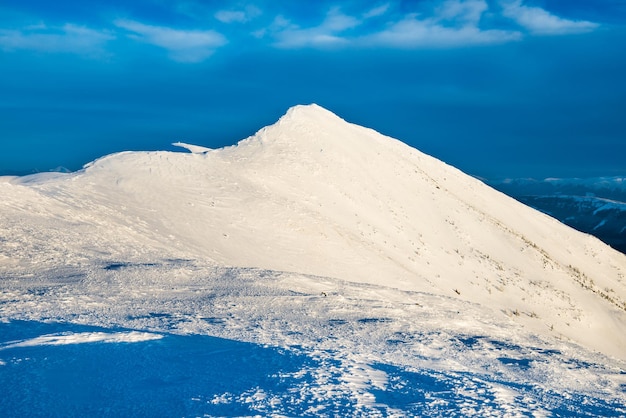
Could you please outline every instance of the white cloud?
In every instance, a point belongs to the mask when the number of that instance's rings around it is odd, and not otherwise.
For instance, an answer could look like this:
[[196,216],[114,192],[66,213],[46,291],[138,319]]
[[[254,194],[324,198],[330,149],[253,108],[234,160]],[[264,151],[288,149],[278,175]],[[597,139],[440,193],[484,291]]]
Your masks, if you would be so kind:
[[472,45],[481,45],[503,43],[521,39],[521,33],[494,29],[484,30],[473,24],[466,24],[459,26],[444,26],[436,19],[419,19],[417,15],[407,15],[403,20],[395,23],[385,30],[363,37],[362,42],[369,45],[409,48],[423,48],[456,47]]
[[469,0],[465,1],[459,0],[450,0],[445,2],[435,11],[435,20],[451,20],[460,23],[476,25],[478,24],[484,12],[488,10],[488,6],[485,0]]
[[595,29],[599,26],[597,23],[564,19],[552,14],[544,9],[537,7],[523,6],[521,0],[508,1],[503,3],[503,15],[514,20],[520,25],[534,34],[543,35],[558,35],[589,32]]
[[290,27],[297,28],[297,26],[293,25],[290,21],[283,16],[279,15],[274,18],[271,24],[267,27],[259,29],[253,32],[252,31],[252,35],[257,38],[264,38],[268,33],[275,34],[279,33],[284,30]]
[[0,49],[7,51],[24,50],[52,53],[68,53],[96,57],[105,55],[104,44],[116,38],[110,32],[92,29],[68,23],[60,27],[48,27],[42,23],[37,25],[29,26],[19,30],[0,30]]
[[361,20],[344,14],[337,8],[333,8],[328,13],[322,23],[318,26],[307,28],[302,28],[291,23],[285,24],[284,17],[282,21],[283,27],[274,33],[277,40],[275,45],[282,48],[313,47],[331,47],[344,45],[349,42],[342,34],[346,31],[356,27],[361,24]]
[[[446,0],[431,9],[429,14],[422,15],[415,13],[398,16],[390,13],[390,2],[364,12],[357,17],[344,14],[337,8],[331,9],[319,25],[304,28],[280,16],[268,27],[257,31],[252,34],[259,38],[270,34],[276,39],[274,45],[281,48],[326,47],[345,47],[349,46],[364,47],[417,48],[435,48],[504,43],[521,39],[523,35],[519,31],[483,28],[481,24],[483,17],[490,10],[486,0]],[[385,15],[385,19],[373,19]],[[381,25],[386,19],[386,26]]]
[[257,7],[252,5],[248,5],[242,10],[221,10],[216,12],[214,16],[218,20],[224,23],[246,23],[261,15],[262,11]]
[[[429,14],[421,14],[414,13],[403,15],[389,22],[384,26],[364,25],[369,19],[389,14],[390,4],[385,4],[365,12],[358,18],[344,14],[337,8],[331,9],[319,26],[304,28],[281,19],[282,26],[277,28],[276,21],[270,28],[257,32],[257,37],[269,33],[273,34],[276,40],[275,46],[283,48],[318,47],[343,47],[347,46],[368,47],[411,48],[444,48],[505,43],[521,39],[523,35],[520,31],[499,29],[485,29],[481,23],[483,16],[490,10],[486,0],[447,0],[432,8]],[[360,26],[364,28],[358,33],[354,29]],[[380,21],[375,19],[374,25],[379,25]]]
[[[369,9],[365,8],[350,15],[343,13],[339,7],[331,8],[318,25],[304,27],[296,17],[287,19],[279,14],[270,25],[254,28],[249,34],[255,38],[273,39],[273,46],[280,48],[331,48],[354,47],[421,48],[448,48],[481,45],[499,44],[521,40],[525,35],[550,34],[563,34],[593,30],[598,25],[592,22],[567,20],[554,15],[541,8],[524,6],[522,0],[499,0],[499,5],[493,0],[430,0],[417,5],[419,12],[401,14],[399,8],[389,1]],[[167,48],[175,59],[193,61],[202,60],[201,48],[185,48],[179,43],[174,46],[164,44],[153,32],[160,31],[172,31],[172,29],[151,27],[152,30],[126,28],[139,34],[144,41]],[[261,10],[252,5],[235,9],[224,9],[211,12],[214,18],[226,24],[245,24],[262,14]],[[205,51],[210,51],[226,41],[216,32],[202,32],[211,38]],[[502,27],[503,18],[514,20],[519,27]],[[189,36],[193,32],[183,32],[184,36]]]
[[226,44],[227,42],[225,37],[219,33],[211,30],[181,30],[165,27],[148,25],[131,20],[119,19],[114,22],[115,25],[130,32],[129,37],[138,41],[157,46],[167,50],[171,58],[176,61],[193,63],[203,61],[213,54],[215,49]]
[[281,30],[290,26],[291,22],[283,16],[279,14],[273,21],[270,27],[270,29],[277,30]]
[[496,29],[482,29],[479,24],[484,14],[490,8],[485,0],[447,0],[433,10],[433,14],[429,17],[423,17],[417,14],[409,14],[380,31],[362,37],[361,43],[368,45],[409,48],[430,48],[455,47],[503,43],[521,39],[522,34],[516,31],[512,31]]
[[388,11],[390,7],[389,3],[387,3],[369,10],[363,14],[363,18],[368,19],[384,15]]
[[215,13],[215,18],[220,21],[224,23],[230,23],[235,22],[244,23],[248,20],[244,11],[222,10]]
[[[521,40],[528,32],[532,35],[551,34],[564,34],[590,31],[597,27],[597,23],[564,19],[552,14],[541,8],[524,6],[521,0],[500,0],[500,7],[485,0],[447,0],[422,3],[431,6],[430,10],[400,15],[390,12],[391,3],[386,3],[363,12],[356,17],[343,14],[338,8],[331,9],[321,23],[317,26],[304,28],[290,21],[278,28],[276,23],[269,27],[255,32],[255,36],[260,37],[271,34],[276,38],[275,46],[286,48],[315,47],[370,46],[396,48],[445,48],[481,45],[499,44]],[[521,27],[517,29],[494,26],[502,22],[503,17],[514,20]],[[382,19],[371,19],[384,15],[387,21],[385,26],[381,26]]]

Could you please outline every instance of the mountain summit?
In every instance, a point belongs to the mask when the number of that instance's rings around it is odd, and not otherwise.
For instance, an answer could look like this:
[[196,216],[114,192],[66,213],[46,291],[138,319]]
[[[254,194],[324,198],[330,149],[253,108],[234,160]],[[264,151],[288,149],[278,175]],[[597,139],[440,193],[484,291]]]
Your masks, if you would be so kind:
[[181,144],[193,152],[124,152],[103,157],[75,173],[0,179],[0,238],[4,244],[0,261],[0,271],[12,277],[44,274],[55,269],[80,269],[86,266],[119,264],[148,265],[164,259],[203,260],[217,267],[234,267],[303,274],[355,284],[435,295],[489,308],[494,316],[522,325],[536,334],[568,339],[609,355],[626,359],[626,257],[592,237],[576,231],[496,191],[468,175],[397,140],[347,122],[318,105],[292,107],[279,121],[231,147],[213,150]]

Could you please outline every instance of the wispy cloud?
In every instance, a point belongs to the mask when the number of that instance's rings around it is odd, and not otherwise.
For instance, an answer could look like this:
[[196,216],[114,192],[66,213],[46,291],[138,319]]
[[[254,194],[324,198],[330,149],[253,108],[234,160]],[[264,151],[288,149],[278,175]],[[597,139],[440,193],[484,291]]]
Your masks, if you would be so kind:
[[475,25],[468,24],[452,27],[443,25],[435,19],[421,19],[416,15],[409,15],[402,20],[393,24],[386,30],[364,37],[362,41],[369,45],[405,48],[426,48],[457,47],[473,45],[482,45],[502,43],[518,40],[522,38],[522,34],[516,31],[501,30],[493,29],[484,30]]
[[482,16],[488,9],[488,4],[483,0],[449,0],[442,3],[439,7],[435,9],[434,21],[445,21],[447,20],[459,24],[477,26]]
[[[592,31],[600,25],[591,21],[566,19],[539,7],[526,5],[524,0],[432,0],[400,3],[396,0],[383,0],[365,7],[357,2],[351,2],[342,8],[338,6],[322,9],[315,5],[306,8],[307,17],[298,7],[287,8],[266,4],[263,10],[246,0],[233,7],[224,8],[196,0],[179,0],[173,5],[175,14],[195,21],[201,27],[208,24],[217,25],[220,31],[206,29],[196,30],[183,29],[166,24],[162,26],[146,24],[143,20],[117,19],[109,29],[97,29],[70,23],[54,26],[39,24],[9,29],[0,29],[0,51],[28,50],[38,52],[78,54],[93,57],[109,56],[120,51],[112,48],[124,47],[122,42],[109,42],[118,39],[128,39],[164,49],[169,58],[178,62],[195,63],[205,61],[219,48],[230,42],[235,46],[249,41],[255,37],[261,40],[253,45],[286,49],[314,48],[321,49],[346,48],[400,48],[404,49],[447,48],[499,44],[516,41],[528,36],[563,35]],[[316,21],[313,13],[320,11]]]
[[257,7],[253,5],[249,5],[242,9],[236,9],[220,10],[215,13],[215,18],[220,21],[224,23],[246,23],[262,15],[262,11]]
[[275,46],[283,48],[319,47],[340,47],[344,46],[404,48],[435,48],[502,43],[521,39],[523,35],[520,31],[489,28],[483,28],[480,23],[489,6],[485,0],[447,0],[431,8],[428,13],[393,14],[389,3],[367,10],[356,17],[345,14],[338,8],[332,8],[326,15],[323,21],[317,26],[303,28],[281,17],[282,27],[278,27],[275,21],[272,27],[262,33],[271,33],[276,40]]
[[338,8],[333,8],[327,14],[325,18],[320,25],[314,27],[302,28],[281,17],[274,21],[272,27],[276,41],[275,46],[283,48],[314,47],[334,47],[343,45],[348,43],[348,39],[343,36],[343,33],[350,29],[357,27],[361,24],[361,20],[354,17],[343,14]]
[[400,13],[396,2],[388,2],[373,8],[346,14],[337,7],[331,9],[317,26],[301,27],[297,20],[280,16],[271,25],[254,33],[258,36],[272,35],[274,39],[274,46],[284,48],[361,47],[412,48],[447,48],[499,44],[521,40],[526,36],[551,34],[560,35],[590,31],[598,27],[597,23],[564,19],[541,8],[523,5],[523,0],[500,0],[500,4],[483,0],[435,0],[414,5],[414,11]]
[[369,10],[364,13],[363,16],[365,19],[369,19],[375,17],[381,16],[385,14],[390,8],[390,3],[386,3],[384,4]]
[[572,20],[561,18],[539,7],[532,7],[523,5],[521,0],[515,0],[513,1],[507,1],[502,4],[503,10],[503,15],[515,21],[521,26],[528,30],[533,34],[542,35],[559,35],[589,32],[600,26],[596,23],[588,21]]
[[17,30],[8,30],[0,29],[0,49],[7,51],[26,50],[50,53],[68,53],[93,57],[100,57],[106,54],[104,47],[107,42],[116,38],[111,32],[104,30],[98,30],[69,23],[59,27],[49,27],[42,23],[41,24],[28,26]]
[[118,27],[124,29],[129,32],[128,37],[138,41],[157,46],[167,50],[170,58],[176,61],[194,63],[203,61],[212,55],[216,49],[226,44],[227,42],[226,38],[218,32],[211,30],[183,30],[166,27],[149,25],[132,20],[118,19],[113,23]]
[[430,17],[424,17],[415,13],[404,16],[401,20],[394,22],[384,29],[364,37],[363,41],[371,45],[407,48],[458,47],[463,46],[502,43],[521,39],[522,34],[517,31],[494,29],[484,29],[479,25],[484,13],[489,9],[487,2],[483,0],[448,0],[436,7]]

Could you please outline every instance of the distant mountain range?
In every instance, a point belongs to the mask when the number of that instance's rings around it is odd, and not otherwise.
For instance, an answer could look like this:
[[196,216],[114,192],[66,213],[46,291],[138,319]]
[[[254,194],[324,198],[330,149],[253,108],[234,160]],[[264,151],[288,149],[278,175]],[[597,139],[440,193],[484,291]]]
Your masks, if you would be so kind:
[[626,254],[626,177],[600,177],[596,178],[580,179],[576,178],[564,179],[550,178],[542,180],[526,179],[512,179],[501,181],[486,182],[493,187],[536,209],[541,211],[578,230],[594,235],[612,247]]

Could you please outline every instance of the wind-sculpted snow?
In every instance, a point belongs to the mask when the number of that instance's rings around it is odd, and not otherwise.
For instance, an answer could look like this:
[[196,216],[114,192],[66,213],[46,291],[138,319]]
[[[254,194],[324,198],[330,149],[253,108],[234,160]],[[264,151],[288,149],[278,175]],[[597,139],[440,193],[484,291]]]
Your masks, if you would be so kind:
[[[45,378],[37,373],[58,373],[64,356],[59,345],[23,345],[28,342],[139,335],[147,339],[129,344],[68,344],[72,356],[105,350],[118,360],[118,370],[88,369],[114,382],[130,366],[144,371],[123,391],[110,394],[116,415],[154,415],[152,408],[133,410],[160,392],[172,415],[240,415],[337,416],[468,415],[623,415],[626,411],[626,314],[626,258],[597,240],[577,232],[501,194],[462,173],[395,140],[344,121],[315,105],[292,108],[280,121],[232,147],[216,150],[179,144],[192,152],[127,152],[101,158],[77,173],[0,180],[0,318],[5,321],[0,348],[0,387],[22,387],[0,407],[20,415],[40,414],[40,409],[25,410],[20,400],[30,382]],[[163,361],[171,350],[188,353],[162,374],[145,369]],[[242,362],[268,362],[257,374],[251,367],[233,366],[235,358],[224,353],[236,346]],[[69,415],[102,414],[104,404],[85,406]],[[41,407],[55,407],[47,387],[39,392]],[[147,361],[133,359],[138,349]],[[199,354],[205,345],[212,359]]]
[[0,346],[0,350],[47,345],[61,345],[78,344],[99,342],[110,343],[117,343],[124,342],[128,343],[145,341],[162,338],[162,335],[132,331],[131,332],[115,333],[96,332],[92,333],[70,333],[58,335],[58,334],[45,335],[30,339],[18,341],[10,341]]
[[[113,400],[115,415],[139,414],[147,416],[166,409],[175,415],[206,414],[212,416],[265,414],[282,414],[290,416],[386,416],[419,415],[444,416],[449,414],[490,416],[543,414],[618,415],[626,412],[626,401],[623,396],[624,372],[619,363],[567,342],[534,335],[509,318],[496,319],[489,308],[443,296],[313,276],[263,270],[213,267],[182,260],[146,265],[104,265],[98,270],[73,274],[92,276],[90,281],[107,282],[107,287],[93,287],[85,280],[71,284],[51,276],[48,281],[34,279],[28,288],[14,288],[2,302],[2,316],[16,319],[1,326],[0,385],[14,389],[3,399],[5,410],[26,411],[18,402],[27,395],[36,403],[30,412],[44,408],[65,411],[59,400],[80,386],[80,393],[98,390],[95,381],[109,381],[117,387],[114,393],[73,411],[73,415],[84,413],[102,414]],[[109,348],[96,344],[59,351],[43,342],[62,336],[132,336],[128,329],[141,329],[146,338],[123,348]],[[52,387],[25,388],[25,376],[35,383],[56,372],[73,381]],[[96,328],[31,322],[43,318],[110,328]],[[60,371],[69,357],[74,365],[69,374]],[[41,342],[36,344],[18,344],[14,341]],[[167,293],[160,284],[168,281]]]

